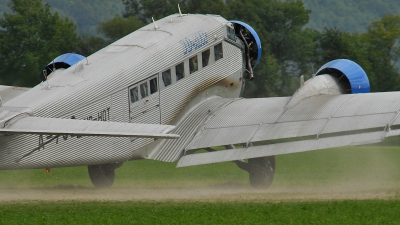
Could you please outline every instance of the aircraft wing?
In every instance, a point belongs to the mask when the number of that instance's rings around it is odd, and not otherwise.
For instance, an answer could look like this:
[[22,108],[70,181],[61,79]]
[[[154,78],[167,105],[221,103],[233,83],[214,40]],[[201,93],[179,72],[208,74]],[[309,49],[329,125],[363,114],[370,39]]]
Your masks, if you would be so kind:
[[[387,92],[385,93],[351,94],[345,95],[324,95],[308,97],[290,108],[286,107],[291,97],[256,99],[237,99],[215,111],[198,130],[192,141],[185,148],[186,155],[180,158],[177,167],[180,167],[260,157],[345,146],[369,144],[383,141],[386,137],[400,135],[400,92]],[[236,148],[206,153],[188,154],[196,150],[216,146],[224,146],[236,143]],[[238,148],[242,143],[254,143],[254,146]]]
[[31,117],[23,117],[5,126],[5,129],[0,129],[0,133],[7,134],[28,134],[65,135],[88,136],[98,136],[121,137],[157,138],[163,138],[168,139],[179,138],[179,135],[173,134],[168,134],[176,127],[168,125],[146,124],[123,123],[113,122],[94,121],[70,119],[51,118]]
[[10,86],[0,85],[0,95],[2,99],[2,102],[5,103],[10,100],[27,91],[31,89],[29,88],[20,87]]

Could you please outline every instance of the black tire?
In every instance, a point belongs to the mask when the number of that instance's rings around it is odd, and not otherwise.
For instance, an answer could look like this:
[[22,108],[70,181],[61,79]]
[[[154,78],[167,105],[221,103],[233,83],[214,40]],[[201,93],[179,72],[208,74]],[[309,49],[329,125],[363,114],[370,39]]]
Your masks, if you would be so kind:
[[91,181],[93,185],[97,188],[104,188],[111,187],[114,181],[115,175],[115,168],[116,168],[114,164],[105,164],[101,165],[89,165],[88,168],[88,173]]
[[249,174],[249,178],[251,186],[258,189],[266,189],[270,187],[272,183],[274,178],[275,168],[275,156],[270,156],[266,157],[257,158],[249,159],[248,162],[249,168],[248,170]]

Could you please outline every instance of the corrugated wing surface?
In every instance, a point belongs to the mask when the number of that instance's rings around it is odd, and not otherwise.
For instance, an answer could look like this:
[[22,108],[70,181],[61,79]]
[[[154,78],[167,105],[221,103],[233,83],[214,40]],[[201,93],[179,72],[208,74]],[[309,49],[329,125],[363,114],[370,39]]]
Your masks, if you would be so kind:
[[24,117],[0,130],[0,133],[31,134],[58,135],[72,135],[95,136],[133,137],[160,138],[177,138],[178,136],[174,134],[168,134],[175,127],[168,125],[144,124],[118,123],[114,122],[91,121],[85,120],[76,120],[53,118],[31,117]]
[[361,135],[349,135],[345,137],[334,137],[330,138],[299,141],[274,144],[250,147],[246,148],[229,150],[225,150],[208,153],[204,153],[188,155],[181,158],[176,167],[182,167],[206,164],[230,161],[239,160],[284,154],[323,149],[343,146],[347,146],[376,143],[381,141],[381,132],[372,132]]
[[29,88],[17,87],[0,85],[0,97],[2,98],[3,104],[23,93],[31,89]]
[[[216,146],[273,140],[291,141],[287,138],[299,138],[303,137],[314,140],[321,140],[315,143],[311,141],[302,142],[305,151],[309,144],[309,150],[341,146],[352,144],[367,144],[369,138],[374,142],[381,141],[387,136],[388,126],[399,124],[400,100],[400,93],[390,92],[388,93],[378,93],[349,95],[317,96],[307,98],[291,108],[284,108],[290,98],[242,99],[233,102],[223,107],[205,124],[201,127],[193,140],[185,149],[190,150]],[[278,152],[296,152],[298,141],[292,139],[293,143],[278,144],[259,147],[259,151],[266,151],[260,155],[283,154]],[[235,157],[225,157],[226,161],[246,158],[248,153]],[[248,151],[245,149],[238,149],[234,152]],[[253,152],[253,158],[261,154]],[[331,139],[341,143],[334,144]],[[223,151],[228,155],[231,150]],[[294,148],[283,150],[283,146],[287,148]],[[370,136],[373,132],[374,138]],[[349,140],[354,138],[354,142]]]

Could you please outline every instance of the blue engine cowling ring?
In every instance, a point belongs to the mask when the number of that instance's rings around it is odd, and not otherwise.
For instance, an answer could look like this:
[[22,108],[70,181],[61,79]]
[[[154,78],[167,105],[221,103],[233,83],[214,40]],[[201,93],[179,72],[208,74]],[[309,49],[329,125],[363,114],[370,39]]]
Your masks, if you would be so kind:
[[338,72],[346,76],[350,84],[351,92],[352,94],[361,93],[370,93],[370,85],[368,77],[364,70],[356,63],[350,60],[346,59],[336,59],[325,64],[317,71],[316,76],[323,74],[329,74],[333,75],[333,74],[337,75]]
[[64,68],[65,69],[70,67],[74,65],[86,57],[83,56],[75,53],[66,53],[57,57],[53,60],[45,67],[44,67],[40,73],[39,78],[40,81],[45,81],[46,79],[43,73],[43,71],[46,71],[46,74],[49,75],[53,70],[54,69]]
[[[257,48],[256,49],[256,55],[257,59],[255,61],[254,65],[252,65],[253,70],[256,67],[260,60],[262,51],[261,48],[261,41],[256,31],[249,25],[241,21],[232,20],[228,21],[233,24],[237,24],[242,26],[248,30],[251,33],[252,37],[256,43]],[[236,30],[235,31],[236,33]]]

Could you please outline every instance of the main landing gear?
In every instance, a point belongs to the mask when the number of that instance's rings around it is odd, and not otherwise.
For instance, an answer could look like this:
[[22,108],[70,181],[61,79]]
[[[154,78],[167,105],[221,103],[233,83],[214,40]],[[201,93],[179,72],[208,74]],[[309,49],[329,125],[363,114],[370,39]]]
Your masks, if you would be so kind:
[[[247,163],[239,160],[233,161],[240,168],[248,172],[249,174],[249,178],[251,186],[258,189],[268,189],[271,185],[273,181],[275,172],[275,156],[268,156],[266,157],[254,158],[248,159]],[[224,147],[227,149],[235,149],[235,146],[231,144]],[[216,150],[209,148],[205,150],[210,152]],[[252,146],[252,143],[250,143],[246,146]]]
[[248,163],[241,161],[234,161],[237,165],[240,168],[248,172],[249,174],[249,178],[251,186],[258,189],[266,189],[270,187],[272,183],[274,177],[275,169],[275,156],[267,156],[269,157],[264,157],[248,159]]
[[[248,172],[251,186],[258,189],[266,189],[270,187],[273,181],[275,172],[275,156],[266,156],[268,157],[252,158],[246,162],[237,160],[238,161],[232,161],[240,168]],[[119,168],[124,163],[110,163],[112,164],[90,165],[88,167],[88,173],[93,185],[97,188],[104,188],[111,187],[114,181],[115,175],[115,169]],[[232,144],[229,146],[225,146],[229,149],[234,148]],[[208,151],[216,151],[210,148],[209,147]]]
[[104,188],[111,187],[114,181],[115,175],[115,169],[119,168],[123,164],[121,163],[109,163],[111,164],[91,165],[88,166],[88,170],[89,176],[93,185],[97,188]]

